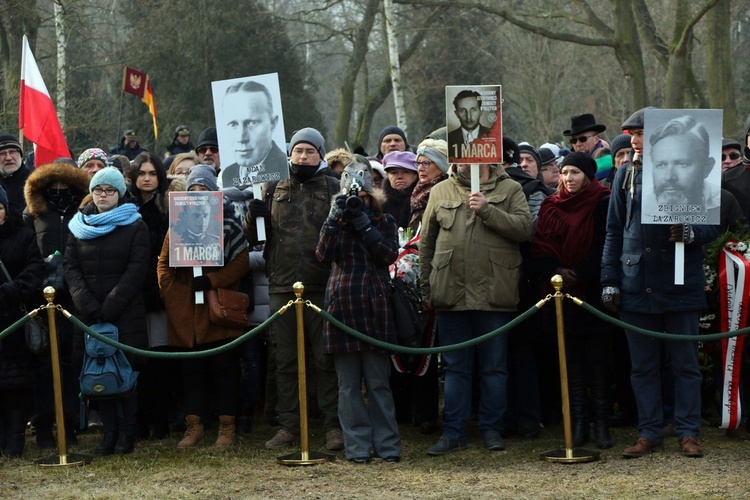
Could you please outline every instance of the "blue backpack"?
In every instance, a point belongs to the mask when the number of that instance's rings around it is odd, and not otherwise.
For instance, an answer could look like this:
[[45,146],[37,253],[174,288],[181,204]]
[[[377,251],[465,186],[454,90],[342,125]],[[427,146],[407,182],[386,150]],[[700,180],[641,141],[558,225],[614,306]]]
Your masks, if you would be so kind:
[[[80,376],[81,393],[86,397],[115,397],[127,394],[135,388],[137,380],[138,372],[133,370],[124,352],[85,333],[85,350],[82,370]],[[115,341],[118,341],[118,330],[116,326],[110,323],[96,323],[89,328]]]

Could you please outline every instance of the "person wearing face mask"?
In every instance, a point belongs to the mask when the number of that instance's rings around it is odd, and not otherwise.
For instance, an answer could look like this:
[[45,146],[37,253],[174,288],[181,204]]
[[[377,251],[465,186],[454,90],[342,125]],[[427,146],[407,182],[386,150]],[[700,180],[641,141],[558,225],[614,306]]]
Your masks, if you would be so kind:
[[[323,304],[325,291],[330,272],[330,264],[322,265],[315,254],[319,233],[329,213],[332,198],[339,192],[339,180],[327,175],[319,168],[325,155],[324,137],[314,128],[304,128],[294,134],[289,142],[290,165],[290,178],[264,185],[262,200],[251,200],[243,225],[245,235],[251,245],[260,243],[256,228],[256,218],[263,217],[266,225],[266,243],[265,252],[269,279],[270,311],[276,311],[288,303],[294,282],[301,281],[305,286],[305,298],[315,304]],[[274,437],[265,443],[266,448],[273,449],[291,446],[298,442],[300,433],[298,387],[296,329],[295,314],[285,314],[271,325],[269,351],[275,351],[278,400],[276,409],[281,427]],[[326,432],[326,449],[334,451],[343,449],[344,443],[338,417],[338,395],[337,376],[332,357],[323,355],[323,318],[307,309],[304,328],[309,340],[315,362],[318,406],[323,413],[323,425]]]
[[[31,173],[24,187],[26,207],[23,213],[24,224],[35,232],[37,245],[42,256],[50,256],[56,253],[64,254],[69,233],[68,224],[76,212],[82,200],[88,193],[89,177],[86,172],[69,163],[57,162],[38,167]],[[73,326],[69,321],[57,321],[57,328],[60,347],[61,368],[63,385],[63,404],[66,416],[66,437],[70,444],[76,443],[75,424],[78,420],[79,402],[78,402],[80,363],[76,363],[72,355]],[[39,367],[39,382],[34,388],[36,442],[39,449],[49,449],[57,447],[53,436],[54,406],[51,365],[42,362]],[[66,286],[56,288],[55,301],[67,310],[73,310],[72,299]],[[44,301],[42,294],[38,292],[35,302],[40,304]]]

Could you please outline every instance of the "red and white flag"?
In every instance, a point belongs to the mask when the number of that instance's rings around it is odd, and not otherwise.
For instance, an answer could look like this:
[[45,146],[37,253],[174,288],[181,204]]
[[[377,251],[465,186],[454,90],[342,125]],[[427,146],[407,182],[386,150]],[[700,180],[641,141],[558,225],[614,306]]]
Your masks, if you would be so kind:
[[27,38],[24,34],[23,42],[19,112],[19,129],[23,131],[25,138],[35,144],[35,165],[39,166],[51,162],[60,157],[70,157],[70,153],[54,106],[30,48]]

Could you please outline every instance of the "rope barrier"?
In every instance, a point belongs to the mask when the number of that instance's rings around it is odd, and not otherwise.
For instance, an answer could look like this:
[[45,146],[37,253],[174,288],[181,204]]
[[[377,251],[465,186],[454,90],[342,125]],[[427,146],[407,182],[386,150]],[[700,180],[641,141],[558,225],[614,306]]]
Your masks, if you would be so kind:
[[[497,329],[470,340],[456,344],[425,348],[408,347],[390,343],[373,338],[346,325],[308,300],[304,303],[336,327],[360,340],[379,348],[398,353],[423,355],[460,350],[474,346],[497,335],[506,333],[538,312],[554,295],[549,295],[503,326]],[[94,330],[58,305],[53,306],[61,311],[62,315],[83,331],[100,341],[131,354],[147,357],[167,359],[183,359],[207,357],[225,352],[241,344],[270,327],[295,301],[290,302],[274,313],[264,322],[225,345],[203,351],[181,352],[151,351],[130,346],[110,339]],[[618,327],[641,334],[664,340],[693,341],[713,341],[741,335],[750,334],[750,327],[731,331],[711,334],[677,334],[654,331],[630,325],[605,313],[581,300],[567,294],[564,296],[598,318]],[[26,314],[7,328],[0,332],[0,341],[14,331],[20,328],[43,309],[50,306],[43,306]]]

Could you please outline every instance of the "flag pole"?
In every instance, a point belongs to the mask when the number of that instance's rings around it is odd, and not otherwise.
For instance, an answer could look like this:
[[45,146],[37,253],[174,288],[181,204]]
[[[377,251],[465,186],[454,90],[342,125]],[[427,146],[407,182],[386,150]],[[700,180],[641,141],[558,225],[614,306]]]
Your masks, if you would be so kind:
[[120,96],[119,115],[118,119],[117,134],[115,145],[116,148],[119,147],[121,132],[121,124],[123,109],[123,93],[121,90]]

